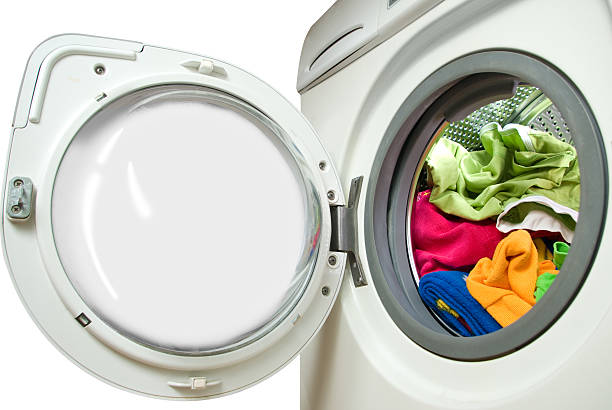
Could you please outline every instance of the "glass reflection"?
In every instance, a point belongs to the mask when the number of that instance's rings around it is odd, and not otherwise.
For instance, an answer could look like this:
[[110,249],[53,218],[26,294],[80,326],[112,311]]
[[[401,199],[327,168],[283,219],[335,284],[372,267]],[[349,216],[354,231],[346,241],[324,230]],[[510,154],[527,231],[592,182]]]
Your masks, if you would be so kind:
[[63,159],[55,181],[52,206],[52,222],[58,254],[68,277],[83,300],[100,318],[120,333],[149,347],[178,354],[197,355],[216,354],[236,349],[263,337],[285,319],[299,301],[311,278],[318,255],[321,215],[319,199],[307,161],[288,135],[270,119],[254,107],[232,96],[213,90],[192,86],[176,85],[153,87],[127,95],[115,101],[90,119],[75,136]]

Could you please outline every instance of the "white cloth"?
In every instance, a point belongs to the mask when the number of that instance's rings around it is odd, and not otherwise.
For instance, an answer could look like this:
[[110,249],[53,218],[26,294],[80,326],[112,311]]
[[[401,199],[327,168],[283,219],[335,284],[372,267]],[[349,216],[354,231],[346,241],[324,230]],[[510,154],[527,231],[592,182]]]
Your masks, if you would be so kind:
[[544,196],[538,195],[533,195],[521,199],[508,205],[498,217],[496,227],[502,232],[506,233],[518,229],[522,229],[535,231],[542,230],[553,232],[559,232],[568,243],[572,242],[575,232],[558,219],[544,211],[540,210],[533,210],[527,214],[525,218],[519,223],[514,223],[504,220],[503,217],[513,208],[520,204],[529,202],[536,203],[549,207],[558,214],[567,214],[577,223],[579,214],[577,211],[560,204]]

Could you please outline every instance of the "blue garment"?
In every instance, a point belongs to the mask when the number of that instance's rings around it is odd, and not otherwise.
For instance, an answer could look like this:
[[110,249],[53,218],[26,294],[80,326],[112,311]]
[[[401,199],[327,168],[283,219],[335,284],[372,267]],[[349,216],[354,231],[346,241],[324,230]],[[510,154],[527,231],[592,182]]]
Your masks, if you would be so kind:
[[435,310],[448,325],[463,336],[471,336],[484,335],[502,328],[495,320],[480,304],[477,300],[472,297],[467,289],[465,280],[467,273],[455,271],[437,271],[426,274],[422,277],[419,284],[419,294],[426,305]]

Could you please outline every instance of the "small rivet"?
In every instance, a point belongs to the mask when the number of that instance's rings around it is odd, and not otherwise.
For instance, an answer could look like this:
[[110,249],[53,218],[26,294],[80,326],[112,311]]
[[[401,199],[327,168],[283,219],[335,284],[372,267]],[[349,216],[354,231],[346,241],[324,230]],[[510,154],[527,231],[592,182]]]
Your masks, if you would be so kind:
[[337,259],[335,255],[330,255],[328,258],[328,262],[331,267],[335,266],[337,262]]
[[105,69],[104,65],[100,64],[99,64],[94,67],[94,72],[98,75],[103,75],[105,73]]
[[20,179],[16,179],[13,183],[15,187],[18,187],[23,185],[23,180]]
[[325,171],[327,169],[327,165],[326,161],[322,161],[324,160],[320,161],[318,165],[320,170],[323,171]]
[[322,289],[322,295],[324,296],[328,296],[330,292],[330,290],[328,286],[324,286]]
[[336,195],[335,191],[331,190],[327,192],[327,197],[329,201],[334,202],[336,199]]

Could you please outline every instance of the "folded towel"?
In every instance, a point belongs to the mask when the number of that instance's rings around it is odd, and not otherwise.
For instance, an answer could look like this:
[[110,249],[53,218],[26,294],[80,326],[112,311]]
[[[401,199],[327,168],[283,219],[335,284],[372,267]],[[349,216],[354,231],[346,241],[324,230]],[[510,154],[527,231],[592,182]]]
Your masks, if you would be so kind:
[[470,294],[467,289],[465,279],[467,273],[455,271],[436,271],[428,274],[422,278],[419,284],[419,293],[425,304],[436,311],[447,324],[463,336],[473,336],[486,334],[502,328]]
[[492,260],[488,258],[481,259],[470,273],[466,282],[469,293],[504,327],[508,326],[525,314],[536,302],[534,293],[538,276],[546,272],[557,273],[554,264],[549,259],[539,263],[537,250],[528,232],[524,230],[519,230],[513,232],[500,242],[496,249]]
[[470,269],[482,258],[492,256],[496,246],[506,235],[497,229],[494,221],[490,220],[477,222],[464,220],[455,216],[444,214],[434,205],[429,202],[430,190],[419,192],[415,201],[411,218],[411,239],[416,268],[420,277],[431,272],[438,271]]

